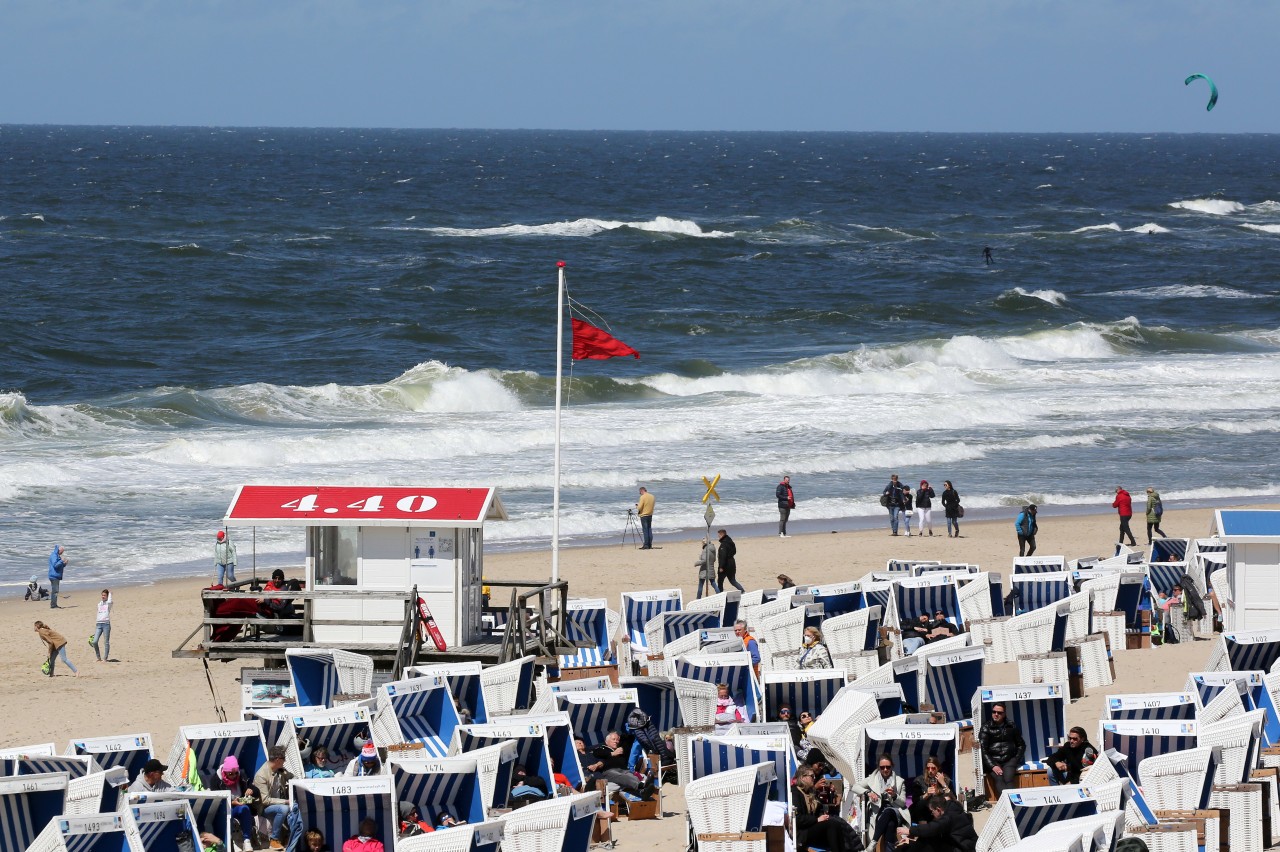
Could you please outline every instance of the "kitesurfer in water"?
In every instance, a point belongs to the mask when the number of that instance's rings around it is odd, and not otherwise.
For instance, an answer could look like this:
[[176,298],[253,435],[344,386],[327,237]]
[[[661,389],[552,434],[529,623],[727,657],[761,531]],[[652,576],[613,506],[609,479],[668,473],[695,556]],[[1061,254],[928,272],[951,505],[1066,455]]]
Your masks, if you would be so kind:
[[993,255],[992,250],[990,246],[986,246],[983,250],[983,257],[986,265],[992,265],[994,261],[993,260]]

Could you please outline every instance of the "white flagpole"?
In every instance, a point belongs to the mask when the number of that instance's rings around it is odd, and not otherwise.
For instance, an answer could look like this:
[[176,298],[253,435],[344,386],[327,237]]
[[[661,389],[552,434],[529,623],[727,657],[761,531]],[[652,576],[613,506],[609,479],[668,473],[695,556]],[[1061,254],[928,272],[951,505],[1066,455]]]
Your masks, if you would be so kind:
[[557,328],[555,399],[553,494],[552,540],[551,547],[551,583],[558,583],[559,528],[560,474],[561,408],[562,356],[565,276],[564,270],[566,265],[564,261],[558,261]]

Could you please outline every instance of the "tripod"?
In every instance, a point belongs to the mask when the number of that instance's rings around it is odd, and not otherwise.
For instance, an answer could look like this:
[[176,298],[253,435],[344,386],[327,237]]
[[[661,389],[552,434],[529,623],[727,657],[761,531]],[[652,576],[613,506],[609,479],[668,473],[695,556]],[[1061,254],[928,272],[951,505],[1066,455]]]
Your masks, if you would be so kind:
[[627,518],[622,536],[621,546],[625,547],[629,536],[634,546],[638,547],[640,539],[640,532],[637,518],[633,509],[628,509],[627,514]]

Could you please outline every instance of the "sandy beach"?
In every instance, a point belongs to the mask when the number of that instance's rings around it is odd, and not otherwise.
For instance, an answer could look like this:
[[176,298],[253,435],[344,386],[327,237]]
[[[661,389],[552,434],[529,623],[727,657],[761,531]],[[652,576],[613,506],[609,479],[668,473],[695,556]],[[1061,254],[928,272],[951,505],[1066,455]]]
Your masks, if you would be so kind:
[[[173,659],[169,653],[198,625],[198,590],[209,581],[195,578],[167,581],[145,586],[115,588],[111,663],[97,663],[87,639],[92,634],[98,588],[77,584],[73,560],[63,587],[63,609],[51,610],[46,603],[24,602],[18,594],[0,602],[6,640],[0,646],[0,673],[9,685],[0,697],[0,714],[6,719],[0,748],[53,741],[61,753],[71,738],[149,732],[163,760],[180,725],[217,721],[209,683],[199,661]],[[970,562],[1006,575],[1017,547],[1011,520],[964,523],[962,538],[948,539],[940,518],[933,537],[891,537],[886,529],[796,535],[791,538],[737,536],[739,579],[747,589],[774,585],[777,573],[786,572],[800,584],[854,579],[896,557]],[[687,599],[693,596],[698,542],[663,543],[648,552],[618,545],[562,549],[559,568],[574,597],[607,597],[615,608],[622,591],[681,587]],[[1113,686],[1092,693],[1070,706],[1067,721],[1094,733],[1105,693],[1179,690],[1188,672],[1202,669],[1213,642],[1196,642],[1141,651],[1115,653],[1117,680]],[[1041,510],[1038,554],[1064,554],[1070,558],[1110,553],[1116,534],[1114,514],[1055,516],[1051,506]],[[486,561],[486,577],[525,580],[550,575],[549,552],[491,554]],[[40,674],[45,648],[32,628],[39,618],[69,638],[68,655],[80,672],[75,678],[59,663],[53,680]],[[1171,536],[1207,536],[1213,518],[1211,509],[1169,510],[1162,524]],[[210,663],[214,692],[231,719],[239,717],[238,664]],[[640,835],[646,844],[683,838],[683,818],[652,823],[621,824],[615,836],[622,842]],[[988,684],[1017,683],[1015,664],[987,666]],[[678,792],[666,798],[667,813],[682,813],[684,803]]]

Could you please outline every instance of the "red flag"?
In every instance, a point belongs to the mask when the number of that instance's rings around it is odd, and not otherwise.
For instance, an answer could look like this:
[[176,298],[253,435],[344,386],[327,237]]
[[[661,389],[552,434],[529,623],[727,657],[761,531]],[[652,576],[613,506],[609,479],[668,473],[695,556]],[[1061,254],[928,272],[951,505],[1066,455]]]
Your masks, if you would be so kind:
[[621,341],[599,328],[576,318],[571,318],[573,339],[572,360],[600,360],[631,355],[638,359],[640,354]]

